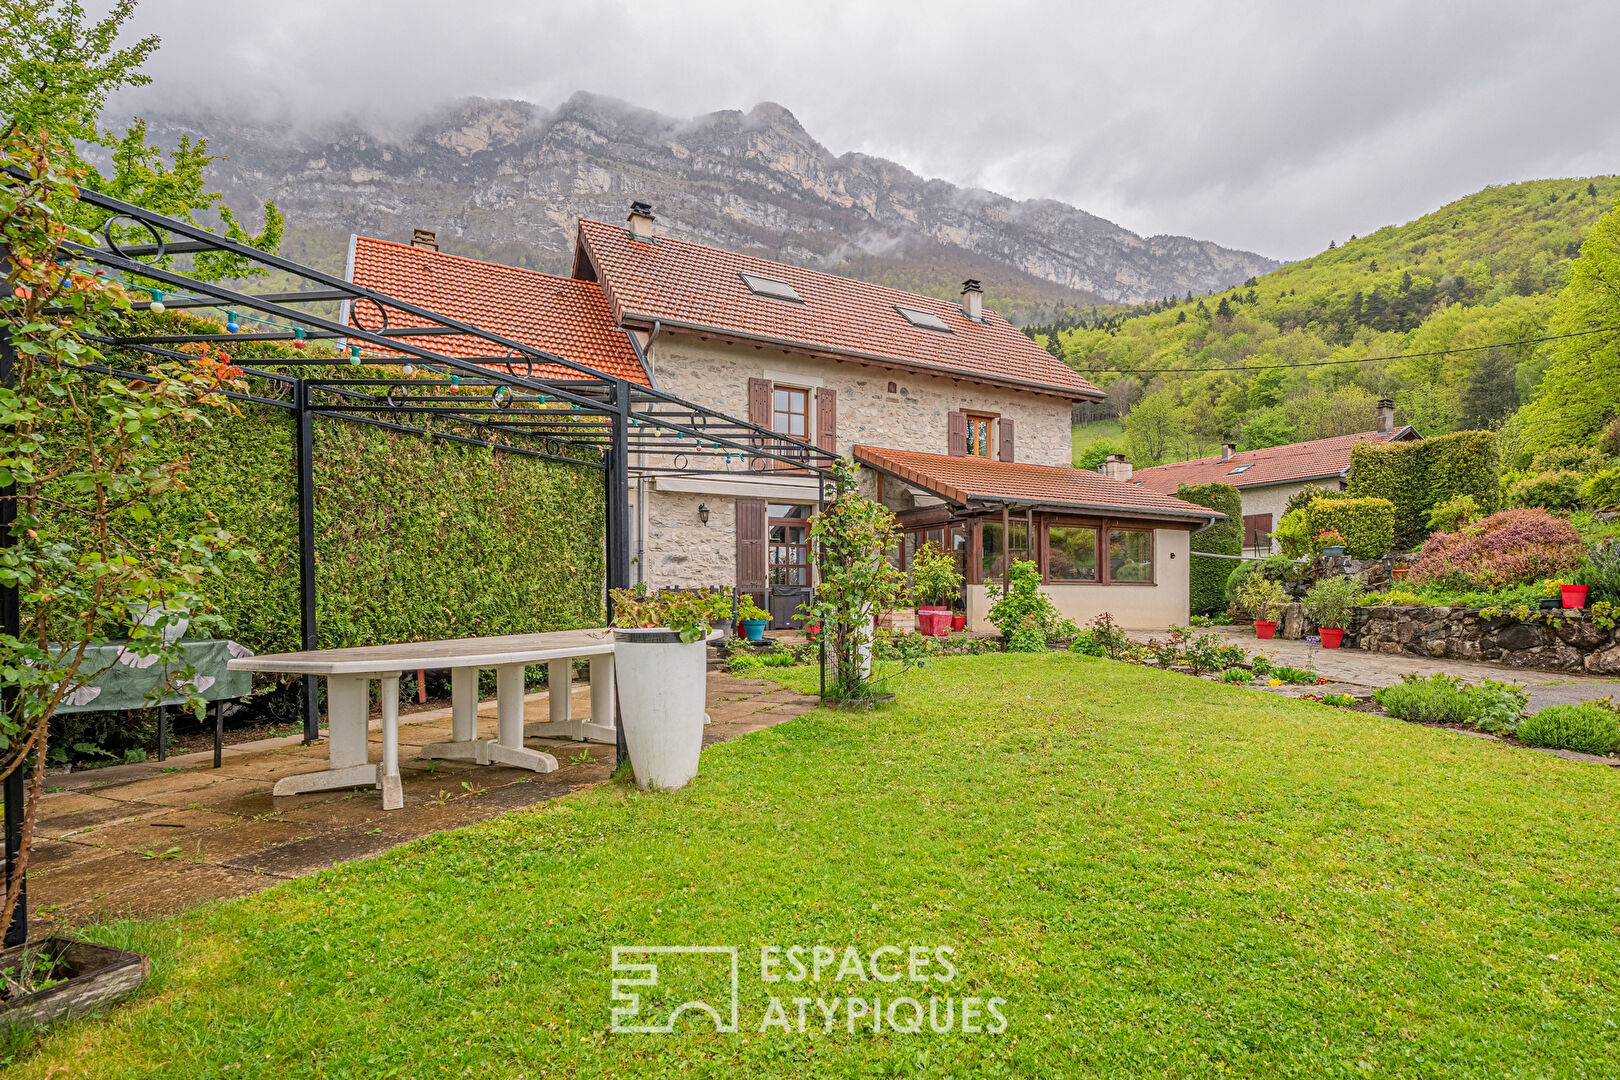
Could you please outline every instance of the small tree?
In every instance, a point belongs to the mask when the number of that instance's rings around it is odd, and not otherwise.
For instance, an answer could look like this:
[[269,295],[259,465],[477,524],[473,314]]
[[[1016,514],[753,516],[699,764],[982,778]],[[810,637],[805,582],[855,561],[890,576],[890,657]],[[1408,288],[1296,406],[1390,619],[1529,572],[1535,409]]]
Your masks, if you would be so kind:
[[858,465],[842,458],[833,468],[833,498],[829,505],[812,517],[810,527],[810,560],[818,575],[815,597],[801,618],[818,624],[830,647],[831,670],[828,696],[834,700],[859,701],[872,697],[871,658],[875,619],[882,610],[902,605],[907,599],[904,576],[887,555],[901,540],[902,532],[891,510],[858,494]]
[[[0,666],[5,672],[5,695],[0,717],[0,777],[30,767],[17,869],[0,908],[0,926],[9,926],[27,861],[43,781],[50,721],[63,699],[98,674],[84,668],[87,649],[129,628],[130,651],[144,657],[163,657],[176,685],[187,685],[192,674],[162,631],[185,620],[205,625],[198,587],[233,541],[219,528],[148,543],[133,536],[167,494],[184,488],[185,461],[153,466],[144,455],[149,441],[163,429],[205,420],[208,411],[233,408],[218,389],[245,385],[228,357],[203,347],[193,359],[148,365],[137,379],[120,379],[86,369],[107,362],[86,339],[130,307],[123,287],[78,269],[65,253],[64,244],[93,245],[94,238],[71,225],[61,209],[76,200],[75,173],[56,167],[66,148],[43,142],[0,154],[0,166],[21,167],[27,180],[0,173],[0,253],[7,254],[0,298],[0,344],[12,369],[0,394],[0,482],[13,485],[0,496],[15,517],[0,553],[0,587],[18,590],[20,633],[0,632]],[[142,606],[163,612],[155,624],[140,626]]]
[[964,580],[963,575],[957,570],[955,556],[936,545],[926,542],[913,553],[911,560],[911,589],[913,597],[920,603],[948,604],[957,597]]

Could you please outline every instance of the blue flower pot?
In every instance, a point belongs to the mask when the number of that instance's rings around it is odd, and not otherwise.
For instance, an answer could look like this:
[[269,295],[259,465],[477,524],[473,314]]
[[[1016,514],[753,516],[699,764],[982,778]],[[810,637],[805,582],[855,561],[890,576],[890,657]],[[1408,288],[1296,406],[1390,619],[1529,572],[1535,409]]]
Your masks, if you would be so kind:
[[742,620],[741,624],[743,628],[746,640],[753,642],[763,642],[763,634],[768,624],[768,620]]

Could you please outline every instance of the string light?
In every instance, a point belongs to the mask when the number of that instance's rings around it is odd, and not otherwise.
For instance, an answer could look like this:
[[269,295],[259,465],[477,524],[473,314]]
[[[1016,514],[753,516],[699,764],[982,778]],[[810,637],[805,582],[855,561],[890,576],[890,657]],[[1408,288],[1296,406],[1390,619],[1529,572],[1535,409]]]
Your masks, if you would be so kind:
[[350,358],[349,362],[351,366],[358,366],[360,363],[360,347],[357,345],[349,345]]
[[151,301],[149,308],[152,313],[161,314],[166,311],[166,306],[163,301],[164,295],[161,290],[150,289]]
[[225,326],[226,332],[234,334],[240,331],[240,325],[234,312],[226,311],[227,321]]
[[402,367],[403,374],[410,376],[414,374],[416,369],[412,363],[405,363]]
[[295,339],[293,343],[293,347],[298,350],[302,350],[306,347],[305,336],[305,331],[301,328],[295,328]]

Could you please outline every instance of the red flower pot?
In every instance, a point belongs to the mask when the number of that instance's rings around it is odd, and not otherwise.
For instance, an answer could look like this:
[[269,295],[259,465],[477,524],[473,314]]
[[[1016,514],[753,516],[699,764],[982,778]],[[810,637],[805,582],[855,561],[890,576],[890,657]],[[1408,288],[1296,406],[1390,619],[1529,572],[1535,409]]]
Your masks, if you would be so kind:
[[965,631],[967,619],[964,613],[951,616],[950,629],[954,632]]
[[1341,647],[1345,632],[1343,628],[1322,627],[1319,631],[1321,640],[1321,644],[1324,649],[1336,649]]
[[944,608],[939,610],[923,610],[918,613],[919,630],[922,635],[940,637],[947,635],[950,621],[950,612]]
[[1566,584],[1561,586],[1561,600],[1563,608],[1572,608],[1577,609],[1585,607],[1589,587],[1585,585],[1570,585]]
[[1270,621],[1256,620],[1254,625],[1258,639],[1270,639],[1274,638],[1277,625],[1277,621]]

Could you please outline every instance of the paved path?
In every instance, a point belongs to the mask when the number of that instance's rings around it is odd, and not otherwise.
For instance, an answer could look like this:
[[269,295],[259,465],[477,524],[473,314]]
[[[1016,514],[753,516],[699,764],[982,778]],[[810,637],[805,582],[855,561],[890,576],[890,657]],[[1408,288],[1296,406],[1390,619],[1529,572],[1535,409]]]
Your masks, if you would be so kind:
[[[1530,689],[1529,714],[1551,704],[1578,702],[1605,696],[1620,696],[1620,680],[1598,678],[1570,672],[1553,672],[1488,663],[1369,652],[1358,649],[1325,650],[1304,641],[1278,639],[1259,641],[1250,627],[1213,627],[1229,640],[1274,662],[1312,670],[1347,687],[1368,691],[1397,683],[1408,673],[1445,673],[1476,683],[1485,680],[1520,684]],[[1132,636],[1144,639],[1149,633]]]
[[[358,789],[273,798],[269,789],[282,776],[325,766],[325,742],[306,747],[295,737],[229,747],[221,769],[212,769],[212,752],[172,758],[165,763],[90,770],[49,779],[54,791],[43,797],[28,879],[30,909],[41,922],[80,924],[123,916],[147,916],[182,910],[206,900],[244,895],[347,859],[371,855],[423,835],[476,822],[608,781],[615,750],[602,744],[530,739],[527,744],[554,753],[562,767],[547,775],[501,766],[414,759],[421,746],[443,739],[450,723],[448,707],[401,717],[400,733],[405,808],[385,813],[376,789]],[[781,723],[808,711],[817,701],[767,681],[709,673],[707,745]],[[526,698],[526,720],[541,723],[549,719],[549,697],[543,692]],[[480,704],[480,732],[494,737],[495,703]],[[589,710],[588,685],[575,690],[575,714]],[[372,758],[380,758],[380,733],[374,724]]]

